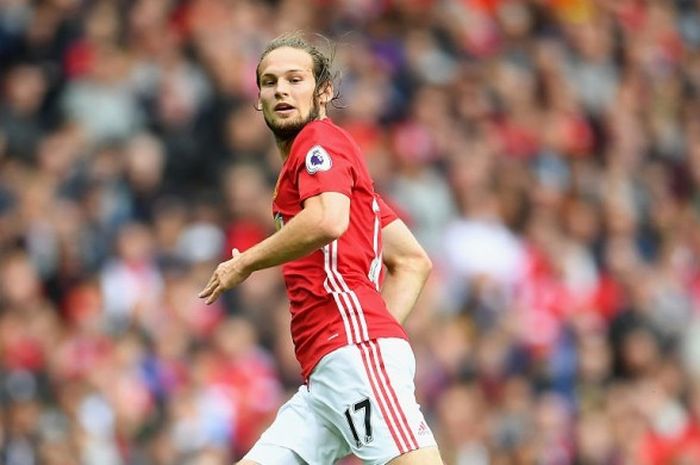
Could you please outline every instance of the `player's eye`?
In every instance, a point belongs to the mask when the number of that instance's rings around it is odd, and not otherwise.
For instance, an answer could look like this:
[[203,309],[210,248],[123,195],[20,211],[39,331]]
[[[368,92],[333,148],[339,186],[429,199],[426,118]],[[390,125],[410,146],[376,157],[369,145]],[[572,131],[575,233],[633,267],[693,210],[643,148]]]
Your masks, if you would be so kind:
[[298,83],[302,81],[303,79],[303,78],[299,76],[295,76],[290,79],[290,82],[294,83]]
[[262,85],[265,86],[269,86],[274,84],[274,80],[270,79],[263,79],[261,82]]

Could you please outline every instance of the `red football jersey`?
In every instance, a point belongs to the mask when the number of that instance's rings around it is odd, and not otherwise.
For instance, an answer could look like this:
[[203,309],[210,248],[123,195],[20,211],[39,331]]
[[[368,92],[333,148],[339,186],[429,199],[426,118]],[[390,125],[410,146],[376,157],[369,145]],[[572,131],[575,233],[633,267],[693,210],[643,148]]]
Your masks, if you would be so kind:
[[338,192],[350,197],[350,222],[347,230],[339,239],[304,257],[284,264],[282,268],[290,304],[292,337],[294,342],[296,356],[301,365],[303,378],[307,379],[315,365],[323,356],[339,347],[381,337],[394,337],[407,338],[403,328],[390,314],[380,294],[380,278],[382,267],[382,241],[381,228],[395,219],[396,215],[375,192],[360,149],[347,133],[327,119],[309,122],[295,138],[288,157],[282,166],[273,198],[273,213],[278,229],[301,211],[305,199],[326,192]]

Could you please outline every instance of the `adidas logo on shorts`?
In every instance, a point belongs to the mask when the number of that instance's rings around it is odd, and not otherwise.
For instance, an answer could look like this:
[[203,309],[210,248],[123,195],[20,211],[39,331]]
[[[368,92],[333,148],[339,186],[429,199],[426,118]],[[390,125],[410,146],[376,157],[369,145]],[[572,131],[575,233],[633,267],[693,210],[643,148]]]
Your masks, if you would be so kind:
[[430,431],[424,421],[421,421],[421,422],[418,428],[418,435],[421,436],[426,435],[430,433]]

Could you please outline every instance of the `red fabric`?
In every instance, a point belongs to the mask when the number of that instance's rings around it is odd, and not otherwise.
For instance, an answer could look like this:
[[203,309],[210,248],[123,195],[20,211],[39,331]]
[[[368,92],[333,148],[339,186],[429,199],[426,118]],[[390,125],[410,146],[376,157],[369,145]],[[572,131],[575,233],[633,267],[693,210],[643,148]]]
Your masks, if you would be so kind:
[[82,77],[91,71],[94,65],[95,59],[95,50],[90,44],[84,41],[80,41],[73,44],[68,50],[65,56],[64,63],[65,74],[72,79]]
[[472,10],[479,10],[494,16],[497,14],[499,8],[503,2],[503,0],[464,0],[467,7]]
[[695,308],[700,308],[700,270],[695,270],[689,273],[689,277],[687,278],[687,282],[686,286],[689,292]]
[[665,465],[677,463],[700,463],[700,427],[695,423],[689,423],[682,432],[677,435],[671,436],[667,436],[661,435],[652,431],[648,432],[643,441],[640,448],[641,461],[645,465]]
[[386,226],[398,218],[397,214],[384,200],[381,196],[377,195],[377,200],[379,205],[380,211],[380,220],[382,228]]
[[382,212],[360,149],[348,134],[327,119],[310,123],[299,133],[280,172],[277,193],[273,201],[273,213],[278,224],[285,223],[301,211],[304,200],[324,192],[339,192],[351,198],[349,227],[335,245],[331,244],[304,257],[286,264],[282,268],[290,302],[292,338],[295,346],[295,354],[301,365],[303,378],[307,379],[316,363],[326,354],[342,346],[381,337],[406,337],[404,330],[389,313],[374,282],[370,279],[371,269],[381,250],[381,224]]
[[527,257],[528,263],[526,276],[520,284],[517,294],[517,304],[520,309],[519,319],[522,330],[521,337],[535,357],[545,357],[549,355],[559,337],[562,328],[568,314],[576,309],[576,301],[573,295],[559,278],[552,264],[546,254],[531,244],[527,250]]
[[611,321],[618,311],[624,304],[624,292],[620,283],[608,275],[604,275],[599,279],[598,284],[593,297],[593,306],[606,321]]
[[4,365],[11,370],[18,369],[25,369],[31,371],[37,371],[44,366],[46,357],[39,341],[27,334],[23,334],[12,338],[5,343],[2,352],[4,352]]
[[527,159],[535,155],[540,148],[540,143],[539,136],[533,128],[524,127],[516,122],[506,119],[496,124],[494,128],[497,136],[502,146],[504,151],[508,156],[519,159]]
[[562,114],[558,124],[561,131],[561,139],[563,152],[572,156],[588,156],[593,148],[594,140],[594,135],[592,129],[586,120],[581,114]]
[[620,7],[616,9],[617,17],[618,22],[628,31],[637,31],[643,28],[647,18],[648,17],[647,8],[643,2],[635,1],[629,1],[625,2],[622,2]]
[[188,37],[191,31],[190,30],[189,17],[190,13],[189,9],[190,7],[189,3],[185,2],[174,8],[168,19],[168,25],[170,29],[176,33],[179,38]]
[[102,335],[78,334],[63,342],[65,343],[58,347],[55,354],[56,360],[56,369],[58,376],[62,379],[79,379],[84,377],[90,373],[101,363],[109,357],[114,349],[114,344],[106,337]]

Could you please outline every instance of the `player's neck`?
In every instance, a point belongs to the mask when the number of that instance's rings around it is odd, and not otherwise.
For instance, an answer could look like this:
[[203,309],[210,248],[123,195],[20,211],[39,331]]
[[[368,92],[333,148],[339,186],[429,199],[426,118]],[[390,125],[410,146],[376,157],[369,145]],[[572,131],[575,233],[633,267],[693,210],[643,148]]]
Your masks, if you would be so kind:
[[283,162],[288,158],[293,142],[296,137],[282,139],[275,137],[276,144],[277,146]]
[[[277,146],[283,162],[287,159],[291,150],[293,143],[297,136],[298,132],[291,137],[281,137],[275,136],[275,141]],[[327,118],[324,110],[320,115],[307,123],[306,124],[315,121],[323,120]]]

